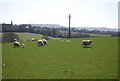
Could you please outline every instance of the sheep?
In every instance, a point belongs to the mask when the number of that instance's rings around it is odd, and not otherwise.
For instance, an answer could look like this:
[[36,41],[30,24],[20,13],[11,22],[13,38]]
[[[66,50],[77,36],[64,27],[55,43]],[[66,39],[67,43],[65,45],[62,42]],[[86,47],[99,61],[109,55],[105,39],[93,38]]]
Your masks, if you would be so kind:
[[82,46],[86,47],[84,46],[88,45],[91,45],[92,41],[93,40],[83,40],[82,42]]
[[61,40],[61,42],[64,42],[64,40]]
[[16,47],[20,47],[20,43],[16,41],[18,40],[16,39],[15,38],[13,44],[13,48]]
[[38,40],[38,46],[43,46],[44,45],[43,40]]
[[66,42],[72,42],[70,40],[66,40]]
[[35,41],[35,38],[32,38],[32,41]]
[[26,47],[25,46],[25,44],[22,44],[22,48]]
[[20,46],[19,42],[14,42],[13,45],[15,47],[20,47]]
[[12,40],[15,41],[17,41],[17,39]]
[[43,41],[44,45],[47,45],[47,40],[45,39],[41,40]]

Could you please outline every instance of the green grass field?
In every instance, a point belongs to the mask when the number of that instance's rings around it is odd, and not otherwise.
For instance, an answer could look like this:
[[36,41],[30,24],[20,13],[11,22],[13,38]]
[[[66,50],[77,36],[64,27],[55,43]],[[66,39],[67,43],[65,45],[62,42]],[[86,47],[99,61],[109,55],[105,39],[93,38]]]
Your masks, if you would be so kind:
[[39,34],[29,33],[14,33],[17,34],[19,36],[20,40],[21,41],[25,41],[30,40],[31,42],[32,38],[38,39],[41,39],[42,37],[43,36]]
[[96,34],[86,33],[82,33],[85,34],[89,34],[91,38],[92,37],[111,37],[111,35],[109,34]]
[[89,34],[90,36],[101,37],[111,37],[111,35],[103,34]]
[[[33,38],[38,39],[42,39],[43,35],[32,33],[26,33],[28,32],[24,33],[19,33],[13,32],[18,35],[20,39],[19,40],[19,41],[23,41],[24,42],[28,40],[31,41],[32,39]],[[50,39],[59,39],[61,38],[56,38],[48,36]],[[0,37],[2,37],[2,34],[4,33],[0,33]]]
[[[12,43],[7,43],[2,45],[3,50],[2,48],[3,54],[2,52],[3,66],[3,79],[117,79],[118,77],[118,38],[116,37],[106,37],[108,38],[102,37],[97,38],[93,37],[95,38],[87,38],[71,39],[71,42],[69,43],[65,42],[61,42],[61,40],[62,40],[66,41],[67,39],[52,40],[48,40],[48,45],[44,46],[38,46],[36,41],[34,42],[24,42],[25,46],[26,44],[25,48],[20,47],[18,48],[13,48]],[[83,44],[80,42],[84,39],[89,39],[93,40],[93,41],[92,45],[88,48],[84,48],[80,45]]]
[[[18,41],[23,41],[24,42],[28,40],[30,40],[31,42],[32,38],[38,39],[42,39],[42,37],[43,35],[31,33],[14,33],[17,34],[19,36],[20,40]],[[48,36],[50,39],[57,39],[55,38]]]

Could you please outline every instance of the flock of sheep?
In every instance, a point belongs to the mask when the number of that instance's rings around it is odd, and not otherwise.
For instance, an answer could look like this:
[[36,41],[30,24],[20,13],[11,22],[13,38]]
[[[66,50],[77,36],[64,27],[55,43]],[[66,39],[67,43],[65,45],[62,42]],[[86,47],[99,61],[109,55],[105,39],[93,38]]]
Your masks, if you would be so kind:
[[[38,40],[38,46],[48,45],[46,44],[48,44],[46,39],[41,39],[43,40]],[[14,39],[13,42],[13,48],[18,47],[20,47],[20,43],[16,40],[18,39]],[[25,46],[25,44],[22,44],[22,48],[26,47]]]
[[43,39],[42,40],[38,40],[38,45],[40,46],[47,45],[47,40]]
[[[41,39],[43,40],[38,40],[38,46],[48,45],[46,44],[48,44],[46,39]],[[82,42],[82,46],[85,47],[88,45],[91,45],[92,41],[93,40],[83,40]],[[13,48],[16,47],[20,47],[20,43],[16,40],[18,39],[14,39],[13,44]],[[25,44],[22,44],[22,48],[26,47],[25,46]],[[65,42],[70,42],[70,40],[68,40]],[[60,41],[63,42],[63,40]]]

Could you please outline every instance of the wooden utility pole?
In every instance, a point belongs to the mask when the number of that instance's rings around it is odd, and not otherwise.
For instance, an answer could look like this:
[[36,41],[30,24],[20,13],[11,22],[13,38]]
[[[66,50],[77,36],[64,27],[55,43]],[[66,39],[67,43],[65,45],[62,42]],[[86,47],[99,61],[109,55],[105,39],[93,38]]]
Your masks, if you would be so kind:
[[69,13],[69,39],[71,37],[70,32],[70,23],[71,15]]

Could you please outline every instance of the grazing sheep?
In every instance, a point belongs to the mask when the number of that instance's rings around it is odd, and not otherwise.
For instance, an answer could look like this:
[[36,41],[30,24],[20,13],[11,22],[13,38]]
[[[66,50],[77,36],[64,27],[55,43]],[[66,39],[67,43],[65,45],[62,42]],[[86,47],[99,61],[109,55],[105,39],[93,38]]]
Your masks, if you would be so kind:
[[25,46],[25,44],[22,44],[22,48],[26,47]]
[[64,40],[61,40],[61,42],[64,42]]
[[69,40],[65,41],[68,42],[72,42]]
[[82,42],[82,46],[86,47],[84,46],[88,45],[91,45],[92,41],[93,40],[83,40]]
[[17,39],[14,39],[13,42],[17,41]]
[[18,40],[16,39],[15,38],[13,44],[13,48],[16,47],[20,47],[20,43],[16,41]]
[[43,40],[44,45],[47,45],[47,41],[48,40],[44,39]]
[[12,44],[14,45],[12,46],[16,47],[20,47],[20,46],[19,42],[16,42]]
[[32,38],[32,41],[35,41],[35,38]]
[[43,40],[38,40],[38,46],[43,46],[44,45]]

